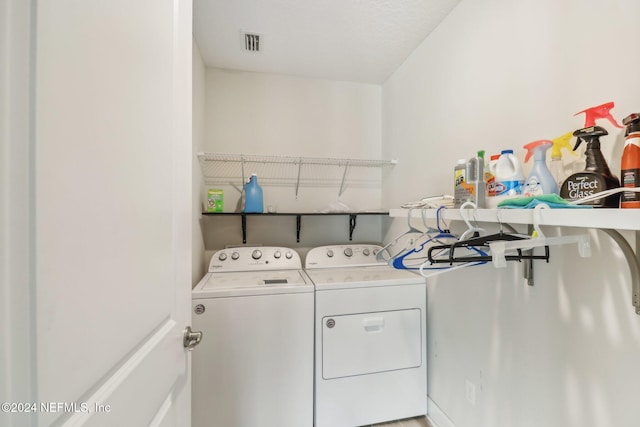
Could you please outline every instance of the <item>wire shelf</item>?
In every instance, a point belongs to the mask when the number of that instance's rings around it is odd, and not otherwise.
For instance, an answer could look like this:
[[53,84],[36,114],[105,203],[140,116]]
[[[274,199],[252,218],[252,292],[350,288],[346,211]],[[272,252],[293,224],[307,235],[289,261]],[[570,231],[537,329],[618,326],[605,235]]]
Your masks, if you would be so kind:
[[361,167],[381,167],[392,166],[396,164],[398,160],[381,160],[359,159],[333,158],[305,157],[276,156],[260,155],[231,154],[213,153],[206,153],[200,152],[198,156],[201,162],[219,162],[252,163],[269,163],[278,164],[301,165],[341,166],[347,165]]
[[397,160],[378,160],[335,158],[301,157],[257,155],[210,153],[200,152],[198,156],[205,183],[210,184],[244,184],[249,173],[256,173],[260,178],[261,184],[269,186],[294,186],[296,197],[300,187],[339,187],[339,196],[348,187],[362,188],[382,185],[380,172],[370,170],[395,166]]

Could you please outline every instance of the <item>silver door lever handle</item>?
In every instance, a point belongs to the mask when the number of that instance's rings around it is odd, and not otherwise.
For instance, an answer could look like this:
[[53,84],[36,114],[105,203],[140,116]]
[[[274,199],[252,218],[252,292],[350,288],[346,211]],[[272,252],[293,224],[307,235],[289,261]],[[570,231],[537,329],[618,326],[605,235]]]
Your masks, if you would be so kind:
[[186,348],[190,351],[192,351],[194,347],[200,343],[202,339],[203,333],[199,331],[192,331],[191,327],[187,326],[184,332],[183,344],[185,348]]

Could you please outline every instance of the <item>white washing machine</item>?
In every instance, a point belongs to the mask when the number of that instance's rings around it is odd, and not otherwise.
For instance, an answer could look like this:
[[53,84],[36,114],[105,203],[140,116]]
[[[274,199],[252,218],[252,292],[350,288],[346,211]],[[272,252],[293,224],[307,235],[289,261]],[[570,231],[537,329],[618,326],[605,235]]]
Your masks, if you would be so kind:
[[299,255],[293,249],[278,247],[242,247],[218,251],[212,257],[207,275],[192,289],[193,329],[203,332],[202,342],[194,349],[192,357],[192,427],[304,427],[313,425],[314,287],[304,272]]
[[316,290],[315,307],[315,427],[352,427],[423,415],[427,413],[426,326],[426,287],[425,278],[410,272],[396,269],[376,260],[375,255],[382,247],[374,245],[341,245],[314,248],[306,255],[305,270],[315,285]]

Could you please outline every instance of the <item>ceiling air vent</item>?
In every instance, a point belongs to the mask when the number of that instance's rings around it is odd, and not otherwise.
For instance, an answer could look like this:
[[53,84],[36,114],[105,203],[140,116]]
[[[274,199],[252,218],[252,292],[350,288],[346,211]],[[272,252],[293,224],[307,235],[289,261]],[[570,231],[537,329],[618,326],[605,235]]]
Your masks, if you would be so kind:
[[250,52],[260,52],[262,47],[262,36],[258,34],[254,33],[243,32],[243,50]]

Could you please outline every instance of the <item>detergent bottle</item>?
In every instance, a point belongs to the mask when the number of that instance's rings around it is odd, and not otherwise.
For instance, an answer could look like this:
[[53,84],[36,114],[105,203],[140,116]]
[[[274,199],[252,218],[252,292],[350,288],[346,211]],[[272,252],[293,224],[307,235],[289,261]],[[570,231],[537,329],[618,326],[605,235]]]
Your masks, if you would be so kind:
[[459,207],[466,202],[471,201],[479,208],[485,208],[485,199],[484,160],[480,155],[469,159],[459,159],[454,169],[454,207]]
[[546,156],[547,150],[553,146],[553,141],[549,140],[538,140],[525,145],[524,147],[527,151],[524,162],[526,163],[533,155],[534,161],[534,165],[525,182],[523,193],[526,196],[534,196],[554,193],[558,195],[558,186],[553,176],[547,167],[546,162]]
[[496,194],[496,184],[495,175],[496,167],[500,154],[495,154],[490,156],[490,160],[488,164],[487,168],[485,168],[485,181],[486,187],[485,206],[488,208],[496,208],[498,203],[493,201]]
[[244,186],[245,198],[244,213],[263,213],[264,209],[263,198],[263,193],[262,189],[258,183],[257,174],[253,173],[250,178],[248,182]]
[[464,203],[469,200],[469,195],[464,185],[466,178],[465,176],[466,172],[466,159],[459,159],[454,167],[454,207],[458,208]]
[[551,153],[550,171],[556,182],[559,189],[561,187],[566,177],[565,168],[562,158],[562,148],[566,149],[575,156],[578,156],[572,149],[570,142],[570,140],[573,136],[573,132],[569,132],[552,140],[553,142]]
[[501,154],[496,164],[495,173],[495,195],[492,199],[492,205],[494,202],[496,206],[501,201],[508,198],[518,197],[522,195],[525,178],[519,159],[513,154],[513,150],[502,150]]
[[487,168],[487,164],[485,158],[485,150],[481,150],[477,151],[477,156],[480,160],[482,162],[483,168],[483,175],[486,174]]
[[493,195],[495,195],[495,188],[494,183],[495,181],[491,166],[489,161],[488,163],[485,157],[485,150],[481,150],[477,152],[483,163],[484,177],[485,199],[485,207],[487,207],[487,199],[490,195],[490,191],[489,186],[491,185],[493,188]]
[[467,163],[467,169],[466,173],[467,179],[467,183],[472,200],[477,207],[478,208],[485,208],[485,198],[486,190],[484,174],[484,151],[478,151],[477,156],[470,158]]
[[[640,113],[633,113],[623,119],[623,123],[626,127],[625,138],[625,144],[622,156],[621,165],[621,175],[623,188],[635,188],[640,187]],[[622,193],[620,204],[620,208],[640,208],[640,193],[630,191]]]
[[[599,138],[608,134],[606,130],[599,126],[590,126],[576,131],[572,134],[578,138],[573,150],[575,151],[584,139],[587,143],[587,147],[585,152],[586,158],[586,167],[584,171],[575,173],[568,177],[561,186],[560,196],[565,199],[572,201],[578,200],[606,190],[620,187],[620,183],[617,177],[612,174],[600,149],[600,142]],[[620,196],[619,193],[585,203],[594,207],[618,208]]]

